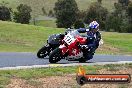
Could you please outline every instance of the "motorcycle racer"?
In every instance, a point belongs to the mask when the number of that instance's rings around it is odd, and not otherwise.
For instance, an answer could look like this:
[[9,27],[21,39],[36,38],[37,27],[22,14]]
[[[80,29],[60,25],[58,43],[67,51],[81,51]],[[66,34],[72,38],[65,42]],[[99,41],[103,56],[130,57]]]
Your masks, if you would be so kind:
[[99,24],[95,21],[94,21],[89,24],[89,28],[90,29],[82,28],[76,30],[80,33],[87,33],[87,37],[86,35],[85,38],[86,36],[88,41],[86,45],[81,45],[82,50],[83,48],[84,56],[85,58],[92,59],[96,49],[97,49],[99,45],[99,41],[101,40],[101,35],[99,31]]

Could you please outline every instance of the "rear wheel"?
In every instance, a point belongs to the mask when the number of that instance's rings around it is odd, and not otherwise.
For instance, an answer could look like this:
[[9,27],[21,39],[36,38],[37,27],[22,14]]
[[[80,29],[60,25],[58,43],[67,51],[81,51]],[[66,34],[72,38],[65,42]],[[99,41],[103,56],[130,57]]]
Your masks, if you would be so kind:
[[79,60],[80,63],[84,63],[88,60],[92,59],[94,54],[90,53],[84,53],[84,57],[79,59]]
[[47,46],[45,46],[43,47],[38,51],[37,56],[39,58],[43,58],[47,56],[48,55],[49,55],[48,49],[49,50]]
[[79,63],[85,63],[87,61],[84,57],[79,59]]
[[61,52],[62,51],[58,48],[56,48],[56,49],[52,51],[52,52],[49,56],[49,62],[51,63],[55,63],[59,61],[63,58]]

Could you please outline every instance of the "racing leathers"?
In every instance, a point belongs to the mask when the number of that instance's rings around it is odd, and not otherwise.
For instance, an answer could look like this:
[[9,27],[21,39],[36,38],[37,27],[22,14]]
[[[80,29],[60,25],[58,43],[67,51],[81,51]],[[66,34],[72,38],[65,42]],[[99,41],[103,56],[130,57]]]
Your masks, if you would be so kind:
[[81,28],[76,30],[80,33],[86,33],[88,34],[84,37],[87,37],[87,44],[86,45],[82,45],[82,47],[80,48],[82,48],[84,53],[84,57],[88,59],[88,60],[93,58],[94,53],[96,49],[97,49],[99,45],[99,41],[101,40],[101,35],[99,31],[98,31],[94,33],[89,29]]

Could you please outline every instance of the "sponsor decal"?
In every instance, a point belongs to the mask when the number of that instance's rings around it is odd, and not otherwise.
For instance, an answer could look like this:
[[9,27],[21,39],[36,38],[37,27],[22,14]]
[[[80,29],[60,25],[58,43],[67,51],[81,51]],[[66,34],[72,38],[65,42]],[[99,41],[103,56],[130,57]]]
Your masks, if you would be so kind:
[[86,73],[85,69],[81,66],[79,66],[78,71],[76,76],[76,80],[79,85],[83,85],[87,83],[130,83],[131,79],[130,74],[86,74]]

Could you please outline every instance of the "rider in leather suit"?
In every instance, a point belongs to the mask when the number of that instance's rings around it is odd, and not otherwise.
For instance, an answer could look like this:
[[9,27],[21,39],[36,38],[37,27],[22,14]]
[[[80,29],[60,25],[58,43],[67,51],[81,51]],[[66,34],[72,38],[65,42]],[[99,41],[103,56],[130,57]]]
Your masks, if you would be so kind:
[[99,41],[101,40],[101,35],[99,31],[99,24],[95,21],[91,22],[89,25],[89,29],[82,28],[78,29],[77,29],[79,33],[87,33],[87,37],[86,35],[87,39],[87,41],[88,41],[86,45],[81,45],[81,47],[84,53],[84,57],[88,59],[88,60],[91,59],[92,59],[96,49],[97,49],[99,45]]

